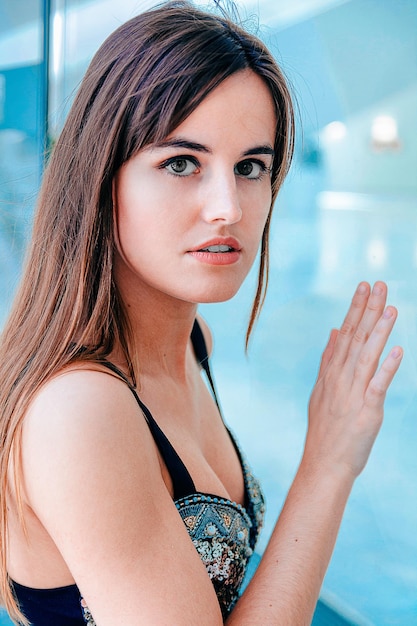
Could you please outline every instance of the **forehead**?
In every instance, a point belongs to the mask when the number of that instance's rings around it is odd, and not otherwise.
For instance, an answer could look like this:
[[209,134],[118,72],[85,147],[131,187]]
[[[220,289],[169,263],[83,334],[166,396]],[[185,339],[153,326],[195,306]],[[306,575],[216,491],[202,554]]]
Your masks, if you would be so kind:
[[277,122],[274,103],[270,90],[264,81],[251,70],[242,70],[230,76],[205,97],[197,107],[168,137],[180,135],[194,136],[200,140],[206,136],[207,140],[221,137],[226,138],[241,136],[242,140],[265,144],[269,143],[273,145],[275,136]]

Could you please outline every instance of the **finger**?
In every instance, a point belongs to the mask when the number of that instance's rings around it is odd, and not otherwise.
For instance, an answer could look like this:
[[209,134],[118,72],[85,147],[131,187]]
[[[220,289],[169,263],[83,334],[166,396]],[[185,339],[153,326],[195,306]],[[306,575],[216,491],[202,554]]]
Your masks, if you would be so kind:
[[370,290],[370,285],[365,282],[361,282],[358,286],[352,299],[351,305],[340,329],[334,349],[334,363],[339,364],[344,363],[349,349],[352,338],[363,315],[368,302]]
[[403,351],[401,347],[397,346],[391,350],[389,354],[383,362],[380,368],[370,382],[365,397],[365,405],[372,410],[381,408],[383,405],[386,393],[401,363],[403,355]]
[[330,335],[328,342],[324,351],[323,352],[320,364],[318,375],[318,380],[323,375],[333,355],[335,346],[339,332],[337,329],[332,329]]
[[387,294],[387,288],[385,284],[379,281],[375,283],[372,292],[369,297],[364,313],[353,335],[349,350],[349,356],[353,367],[363,348],[384,311]]
[[363,347],[359,356],[354,365],[354,385],[359,390],[365,391],[369,384],[377,369],[379,361],[397,317],[397,310],[393,306],[388,306],[378,321],[370,335],[368,341]]

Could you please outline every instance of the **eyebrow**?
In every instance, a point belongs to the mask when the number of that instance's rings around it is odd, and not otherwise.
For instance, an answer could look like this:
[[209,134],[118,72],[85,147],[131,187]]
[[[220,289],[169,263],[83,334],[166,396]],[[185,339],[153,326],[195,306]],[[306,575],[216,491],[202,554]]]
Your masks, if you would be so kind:
[[[203,153],[211,154],[212,152],[210,149],[202,144],[184,139],[175,137],[173,138],[164,140],[150,146],[150,148],[183,148]],[[274,158],[275,152],[271,145],[261,145],[259,146],[255,146],[243,152],[243,156],[267,154],[273,156]]]
[[275,155],[275,151],[274,150],[271,146],[267,145],[262,145],[264,146],[257,146],[250,149],[244,152],[243,155],[246,156],[254,154],[258,154],[260,155],[264,154],[273,156]]

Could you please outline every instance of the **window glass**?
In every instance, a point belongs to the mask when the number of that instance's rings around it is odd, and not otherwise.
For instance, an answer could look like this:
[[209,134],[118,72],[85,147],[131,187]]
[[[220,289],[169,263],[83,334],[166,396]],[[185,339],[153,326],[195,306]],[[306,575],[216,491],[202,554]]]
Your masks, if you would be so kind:
[[35,0],[21,0],[17,3],[0,0],[0,268],[0,324],[3,320],[20,270],[23,253],[30,228],[33,208],[39,183],[43,153],[45,107],[44,78],[45,68],[43,51],[42,3]]

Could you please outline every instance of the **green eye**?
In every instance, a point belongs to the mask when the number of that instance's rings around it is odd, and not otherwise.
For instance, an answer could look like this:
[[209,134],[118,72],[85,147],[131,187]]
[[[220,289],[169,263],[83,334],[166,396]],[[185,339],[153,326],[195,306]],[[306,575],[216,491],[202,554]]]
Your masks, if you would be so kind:
[[184,159],[179,159],[170,164],[171,168],[175,173],[180,174],[184,173],[186,171],[187,167],[187,161]]
[[193,174],[197,169],[197,163],[191,159],[187,157],[173,157],[163,164],[163,166],[170,173],[177,176],[187,176]]
[[247,159],[238,163],[235,167],[235,173],[240,176],[250,179],[260,179],[267,170],[265,164],[259,161]]

